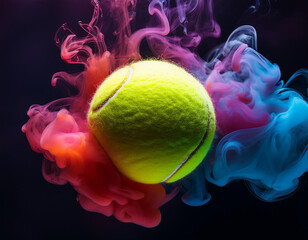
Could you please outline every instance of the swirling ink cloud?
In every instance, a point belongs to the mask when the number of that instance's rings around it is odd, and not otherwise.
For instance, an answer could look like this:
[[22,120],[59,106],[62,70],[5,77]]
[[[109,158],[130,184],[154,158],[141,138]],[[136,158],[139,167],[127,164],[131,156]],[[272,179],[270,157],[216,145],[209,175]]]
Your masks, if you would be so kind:
[[[244,179],[254,194],[261,199],[267,201],[279,200],[294,191],[298,185],[299,177],[308,170],[307,146],[308,142],[308,104],[301,92],[291,88],[292,83],[298,79],[307,80],[308,71],[301,69],[286,82],[282,81],[279,67],[266,59],[257,51],[256,30],[251,26],[241,26],[234,31],[225,43],[216,47],[210,52],[205,60],[197,54],[197,48],[203,39],[220,37],[220,27],[214,18],[212,0],[177,1],[173,2],[160,0],[144,1],[122,0],[118,1],[108,0],[99,2],[93,0],[94,13],[90,23],[80,23],[80,27],[86,32],[86,36],[80,37],[75,34],[64,24],[56,33],[56,42],[60,48],[62,59],[71,64],[83,64],[84,71],[74,74],[63,72],[55,73],[52,79],[52,85],[56,86],[58,81],[64,81],[78,92],[76,95],[56,100],[45,105],[32,105],[28,111],[29,121],[22,127],[33,150],[44,154],[43,175],[47,181],[56,184],[71,184],[78,193],[78,201],[84,209],[115,217],[122,222],[131,222],[147,227],[153,227],[160,223],[161,216],[159,208],[181,191],[183,203],[198,206],[210,201],[210,194],[205,187],[206,181],[222,187],[234,180]],[[175,184],[163,184],[147,185],[134,182],[120,175],[89,131],[86,117],[90,101],[97,87],[112,72],[117,68],[143,58],[140,46],[145,40],[152,57],[171,61],[183,67],[201,81],[212,98],[217,117],[217,127],[216,136],[210,152],[201,165],[192,174]],[[257,0],[255,6],[248,11],[256,11],[261,4]]]

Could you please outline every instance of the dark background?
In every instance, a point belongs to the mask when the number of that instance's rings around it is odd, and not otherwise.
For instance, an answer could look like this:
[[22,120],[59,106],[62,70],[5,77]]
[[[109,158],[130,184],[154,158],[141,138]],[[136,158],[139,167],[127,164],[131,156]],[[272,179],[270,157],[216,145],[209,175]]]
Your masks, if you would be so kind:
[[[113,218],[83,210],[75,199],[77,194],[70,185],[59,186],[48,183],[43,178],[41,172],[42,155],[32,151],[21,128],[28,118],[25,111],[34,103],[43,104],[68,94],[61,87],[51,88],[50,81],[52,74],[62,70],[72,72],[79,70],[80,66],[71,66],[62,62],[59,51],[53,40],[56,30],[65,22],[75,29],[78,21],[88,22],[91,18],[93,8],[89,0],[0,0],[0,42],[1,94],[0,177],[0,239],[179,239],[210,239],[222,237],[237,238],[242,236],[248,239],[259,236],[266,239],[267,235],[286,238],[288,234],[293,234],[292,239],[308,239],[308,191],[307,174],[301,177],[299,189],[289,198],[273,203],[263,202],[253,196],[242,181],[234,182],[222,188],[208,185],[213,199],[207,204],[200,207],[191,207],[183,204],[178,196],[161,208],[162,220],[158,227],[150,229],[135,225],[122,223]],[[287,80],[298,68],[308,68],[307,54],[308,50],[308,1],[279,0],[271,1],[272,5],[269,13],[267,1],[263,1],[258,12],[249,15],[247,9],[253,1],[243,0],[214,0],[216,18],[222,29],[222,36],[217,40],[210,40],[203,42],[198,50],[202,57],[212,47],[225,40],[238,25],[251,24],[258,30],[258,51],[271,61],[279,65],[282,72],[282,79]]]

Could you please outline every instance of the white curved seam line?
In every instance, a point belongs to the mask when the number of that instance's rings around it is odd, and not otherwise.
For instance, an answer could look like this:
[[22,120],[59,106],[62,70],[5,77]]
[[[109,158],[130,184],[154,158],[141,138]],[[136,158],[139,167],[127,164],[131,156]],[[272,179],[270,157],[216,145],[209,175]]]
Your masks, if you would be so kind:
[[168,176],[161,182],[163,182],[167,181],[172,175],[173,177],[173,173],[174,175],[182,165],[187,162],[187,161],[193,153],[194,151],[187,157],[187,158],[183,160],[181,164],[177,166],[175,170]]
[[133,68],[129,66],[127,66],[129,69],[129,75],[128,77],[122,86],[115,92],[113,96],[108,99],[100,108],[100,109],[104,107],[109,101],[115,97],[118,93],[131,79],[133,72]]
[[188,155],[188,157],[183,160],[181,164],[179,164],[173,172],[162,181],[163,182],[167,181],[170,178],[178,171],[178,169],[182,167],[193,154],[195,153],[196,149],[198,149],[205,140],[206,137],[208,133],[210,122],[210,118],[209,107],[207,104],[208,114],[208,119],[207,128],[203,137],[201,140],[201,141],[197,147]]

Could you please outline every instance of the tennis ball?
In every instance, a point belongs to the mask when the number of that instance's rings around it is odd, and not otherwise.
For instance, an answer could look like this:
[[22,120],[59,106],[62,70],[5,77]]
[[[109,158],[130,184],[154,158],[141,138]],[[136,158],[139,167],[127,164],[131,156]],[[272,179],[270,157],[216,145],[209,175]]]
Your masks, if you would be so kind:
[[211,145],[215,131],[215,114],[211,100],[206,91],[199,81],[181,67],[165,61],[151,60],[145,60],[120,68],[107,77],[97,90],[91,102],[88,114],[88,124],[91,131],[108,155],[118,170],[127,177],[135,181],[148,184],[153,184],[163,182],[173,182],[182,178],[194,170],[205,157]]

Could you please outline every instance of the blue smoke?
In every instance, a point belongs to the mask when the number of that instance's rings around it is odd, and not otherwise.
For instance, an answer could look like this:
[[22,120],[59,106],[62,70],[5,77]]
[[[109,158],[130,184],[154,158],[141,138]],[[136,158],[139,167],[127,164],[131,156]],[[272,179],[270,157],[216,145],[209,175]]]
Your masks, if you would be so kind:
[[259,198],[265,201],[274,201],[282,199],[294,191],[299,183],[299,179],[308,169],[308,105],[306,97],[307,89],[299,91],[290,87],[299,82],[308,82],[308,71],[303,69],[299,70],[285,83],[280,79],[281,74],[278,66],[271,63],[256,51],[256,37],[254,29],[249,26],[243,26],[234,31],[225,45],[215,50],[211,60],[206,66],[212,66],[212,72],[204,83],[211,96],[214,104],[217,117],[217,135],[212,147],[212,151],[208,155],[201,166],[182,182],[184,188],[186,192],[181,199],[187,204],[195,206],[201,205],[209,201],[210,195],[206,190],[206,181],[219,186],[223,186],[235,180],[245,180],[253,193]]

